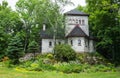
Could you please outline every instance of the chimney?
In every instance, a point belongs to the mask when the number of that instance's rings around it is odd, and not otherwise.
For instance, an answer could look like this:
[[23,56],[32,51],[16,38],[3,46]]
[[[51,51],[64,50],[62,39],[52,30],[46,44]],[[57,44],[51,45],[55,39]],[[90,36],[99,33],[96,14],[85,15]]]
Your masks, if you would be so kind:
[[43,31],[47,30],[46,29],[46,25],[47,24],[43,23]]

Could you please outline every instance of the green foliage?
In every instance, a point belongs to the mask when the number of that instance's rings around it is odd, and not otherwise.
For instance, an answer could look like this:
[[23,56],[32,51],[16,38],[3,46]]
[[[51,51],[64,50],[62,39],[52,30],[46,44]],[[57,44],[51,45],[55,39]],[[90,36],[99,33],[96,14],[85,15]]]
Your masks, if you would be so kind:
[[[96,42],[97,51],[110,60],[114,63],[120,63],[120,57],[119,59],[120,54],[119,51],[120,53],[119,47],[120,49],[120,40],[119,42],[120,38],[120,12],[119,14],[120,10],[120,5],[118,0],[86,0],[87,5],[84,10],[84,8],[82,8],[82,9],[88,13],[89,15],[90,13],[89,22],[90,26],[90,30],[91,34],[97,38],[97,44]],[[80,10],[81,8],[81,7],[79,8]]]
[[111,62],[105,58],[101,55],[99,53],[95,52],[96,53],[81,53],[77,54],[77,59],[81,64],[85,64],[86,63],[92,65],[96,65],[100,64],[107,65]]
[[68,63],[64,62],[62,63],[58,63],[53,66],[56,68],[57,72],[58,71],[65,73],[80,73],[82,70],[82,66],[80,64]]
[[33,41],[31,41],[28,46],[29,52],[33,52],[37,51],[39,47],[38,46],[37,42]]
[[14,10],[13,12],[9,6],[8,8],[8,3],[6,1],[2,1],[1,5],[0,6],[0,61],[1,59],[1,58],[5,56],[7,47],[8,47],[9,40],[11,36],[15,35],[17,32],[21,31],[22,25],[22,23],[19,17],[18,12],[17,14]]
[[1,6],[0,4],[0,9],[1,7],[0,12],[0,27],[3,27],[3,31],[8,34],[8,33],[12,33],[13,34],[21,30],[23,24],[22,23],[19,17],[18,13],[16,13],[16,12],[11,10],[9,6],[8,8],[8,3],[5,1],[4,0]]
[[24,55],[23,48],[22,40],[20,36],[20,33],[17,33],[10,41],[10,43],[8,45],[7,54],[6,54],[13,62],[13,64],[15,64],[19,63],[19,60],[18,59],[22,56]]
[[76,54],[74,50],[68,45],[64,44],[60,44],[62,45],[56,45],[54,48],[54,54],[55,58],[59,61],[66,61],[75,60],[76,58]]
[[64,63],[60,63],[54,64],[54,67],[56,67],[56,70],[60,72],[67,73],[78,73],[83,72],[87,73],[96,72],[115,72],[116,71],[115,67],[110,65],[108,66],[100,64],[101,65],[92,65],[86,64],[74,63],[70,63],[62,62]]
[[119,72],[105,72],[107,73],[103,72],[98,72],[92,73],[94,72],[88,73],[77,73],[79,74],[73,73],[68,74],[64,73],[55,71],[47,71],[41,72],[43,71],[38,72],[34,71],[36,72],[32,71],[33,72],[29,71],[25,71],[27,70],[21,68],[17,68],[13,69],[4,67],[0,67],[0,70],[3,70],[1,71],[0,72],[1,73],[0,76],[2,78],[17,78],[15,77],[23,78],[27,78],[25,77],[30,78],[45,78],[43,77],[48,78],[119,78]]
[[14,67],[13,62],[13,61],[9,59],[10,60],[3,61],[3,67],[7,67],[10,68]]
[[47,54],[47,58],[52,59],[54,58],[53,54]]
[[7,44],[7,42],[8,38],[7,40],[8,35],[5,33],[4,32],[2,27],[0,27],[0,62],[1,60],[5,55],[6,48]]
[[[81,63],[79,60],[66,62],[55,62],[55,61],[53,62],[54,59],[52,57],[52,59],[50,58],[49,60],[48,55],[52,56],[50,55],[52,54],[45,54],[37,56],[35,61],[31,60],[24,62],[23,62],[16,68],[26,69],[24,70],[31,71],[55,71],[65,73],[82,73],[80,72],[88,73],[103,72],[114,72],[119,71],[119,67],[118,70],[114,67],[114,65],[110,63],[106,64],[102,63],[95,63],[97,64],[93,63],[95,64],[87,63],[85,60],[85,63]],[[94,57],[96,56],[94,55],[93,55]],[[98,56],[97,54],[96,58]]]

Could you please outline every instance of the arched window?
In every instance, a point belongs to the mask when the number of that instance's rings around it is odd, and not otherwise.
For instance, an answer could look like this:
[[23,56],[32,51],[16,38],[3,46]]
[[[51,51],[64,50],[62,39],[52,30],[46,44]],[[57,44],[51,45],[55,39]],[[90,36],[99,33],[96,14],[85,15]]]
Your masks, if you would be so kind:
[[78,24],[79,23],[77,18],[76,20],[76,24]]
[[73,46],[73,40],[70,41],[71,46]]
[[82,40],[78,39],[78,46],[81,46],[81,41]]
[[83,19],[82,21],[82,25],[85,25],[85,21]]
[[81,25],[81,20],[79,20],[79,24]]
[[50,40],[49,45],[49,47],[52,47],[52,42]]

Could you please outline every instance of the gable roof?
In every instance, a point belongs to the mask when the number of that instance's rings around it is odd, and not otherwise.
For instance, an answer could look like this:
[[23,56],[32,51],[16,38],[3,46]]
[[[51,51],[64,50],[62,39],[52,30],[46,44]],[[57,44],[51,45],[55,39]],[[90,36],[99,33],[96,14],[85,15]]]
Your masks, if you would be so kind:
[[89,14],[87,14],[76,9],[72,9],[74,10],[71,10],[65,13],[65,15],[74,15],[85,16],[89,16]]
[[88,37],[82,29],[77,25],[78,26],[73,27],[75,28],[65,37]]

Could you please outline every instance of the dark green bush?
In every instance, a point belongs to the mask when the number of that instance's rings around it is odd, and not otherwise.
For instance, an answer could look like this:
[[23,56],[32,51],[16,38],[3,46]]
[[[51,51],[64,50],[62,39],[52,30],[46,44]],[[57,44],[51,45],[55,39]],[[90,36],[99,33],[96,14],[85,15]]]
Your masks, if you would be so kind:
[[23,38],[22,40],[21,35],[22,34],[18,33],[12,38],[11,38],[10,42],[9,42],[7,50],[6,55],[12,60],[13,64],[18,64],[19,62],[19,58],[23,56],[24,54],[23,48],[24,46],[22,43]]
[[77,59],[76,58],[76,54],[74,50],[68,45],[64,44],[60,44],[62,45],[58,45],[54,47],[54,55],[56,60],[60,61],[64,61],[68,62],[69,61]]

